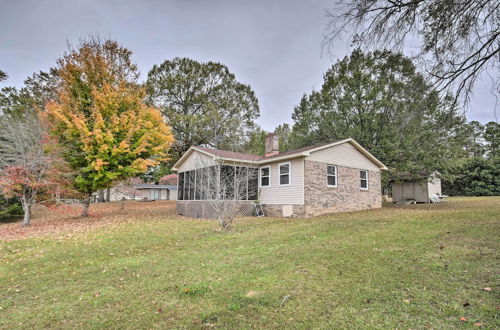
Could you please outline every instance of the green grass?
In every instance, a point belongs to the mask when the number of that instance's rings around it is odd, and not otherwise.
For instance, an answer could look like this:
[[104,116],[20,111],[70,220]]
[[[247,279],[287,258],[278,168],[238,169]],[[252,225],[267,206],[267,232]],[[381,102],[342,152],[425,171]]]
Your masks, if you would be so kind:
[[500,197],[456,198],[445,204],[408,206],[324,216],[310,219],[268,219],[256,218],[237,221],[230,232],[219,232],[214,221],[177,220],[173,214],[132,221],[71,236],[61,235],[0,242],[0,328],[156,328],[202,328],[206,327],[235,328],[431,328],[470,327],[478,321],[486,328],[500,328],[499,271]]

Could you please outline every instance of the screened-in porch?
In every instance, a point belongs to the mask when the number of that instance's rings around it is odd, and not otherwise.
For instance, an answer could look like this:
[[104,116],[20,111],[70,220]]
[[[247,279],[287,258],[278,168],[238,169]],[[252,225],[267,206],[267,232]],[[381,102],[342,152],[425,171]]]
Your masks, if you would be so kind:
[[258,199],[258,168],[232,165],[216,165],[178,173],[178,200],[242,200],[253,201]]

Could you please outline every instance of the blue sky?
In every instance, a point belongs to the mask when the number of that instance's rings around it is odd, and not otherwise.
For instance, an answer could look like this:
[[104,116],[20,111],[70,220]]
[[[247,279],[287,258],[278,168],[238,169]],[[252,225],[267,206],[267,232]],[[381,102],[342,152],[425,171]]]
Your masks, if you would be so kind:
[[[336,60],[350,54],[349,42],[339,40],[333,47],[333,58],[321,55],[321,43],[327,22],[324,9],[331,9],[333,0],[242,1],[236,0],[196,1],[192,0],[180,1],[81,0],[65,1],[47,0],[43,1],[27,0],[8,1],[0,0],[0,69],[8,73],[10,79],[4,84],[21,86],[24,79],[35,71],[47,70],[66,49],[67,42],[74,42],[91,34],[113,38],[134,52],[134,59],[139,66],[144,77],[153,65],[175,57],[188,57],[201,61],[217,61],[227,65],[239,81],[251,85],[258,97],[261,111],[260,125],[267,130],[272,130],[282,122],[291,122],[291,113],[303,94],[321,87],[323,74]],[[486,122],[494,120],[495,97],[490,92],[491,84],[486,76],[477,83],[469,108],[466,113],[469,119]]]

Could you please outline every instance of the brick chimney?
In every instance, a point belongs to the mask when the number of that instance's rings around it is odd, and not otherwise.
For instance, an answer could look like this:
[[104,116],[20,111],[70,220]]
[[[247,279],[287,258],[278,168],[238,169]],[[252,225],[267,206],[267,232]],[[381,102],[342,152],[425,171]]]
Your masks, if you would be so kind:
[[265,155],[266,157],[278,154],[279,152],[279,138],[278,134],[274,133],[267,133],[265,137]]

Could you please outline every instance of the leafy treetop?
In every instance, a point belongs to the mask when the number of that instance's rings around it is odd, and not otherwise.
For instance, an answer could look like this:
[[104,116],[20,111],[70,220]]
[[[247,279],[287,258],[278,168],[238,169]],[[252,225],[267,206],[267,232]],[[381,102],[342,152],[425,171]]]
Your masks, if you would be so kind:
[[131,52],[110,40],[89,39],[84,41],[76,48],[70,48],[69,52],[57,61],[58,87],[58,96],[56,101],[50,101],[47,105],[48,119],[53,123],[52,132],[59,140],[63,147],[65,159],[76,173],[75,182],[76,189],[88,196],[94,191],[108,187],[116,181],[137,175],[146,171],[148,167],[166,159],[166,154],[173,140],[170,128],[165,124],[159,111],[142,103],[146,92],[136,83],[139,73],[136,66],[131,60]]

